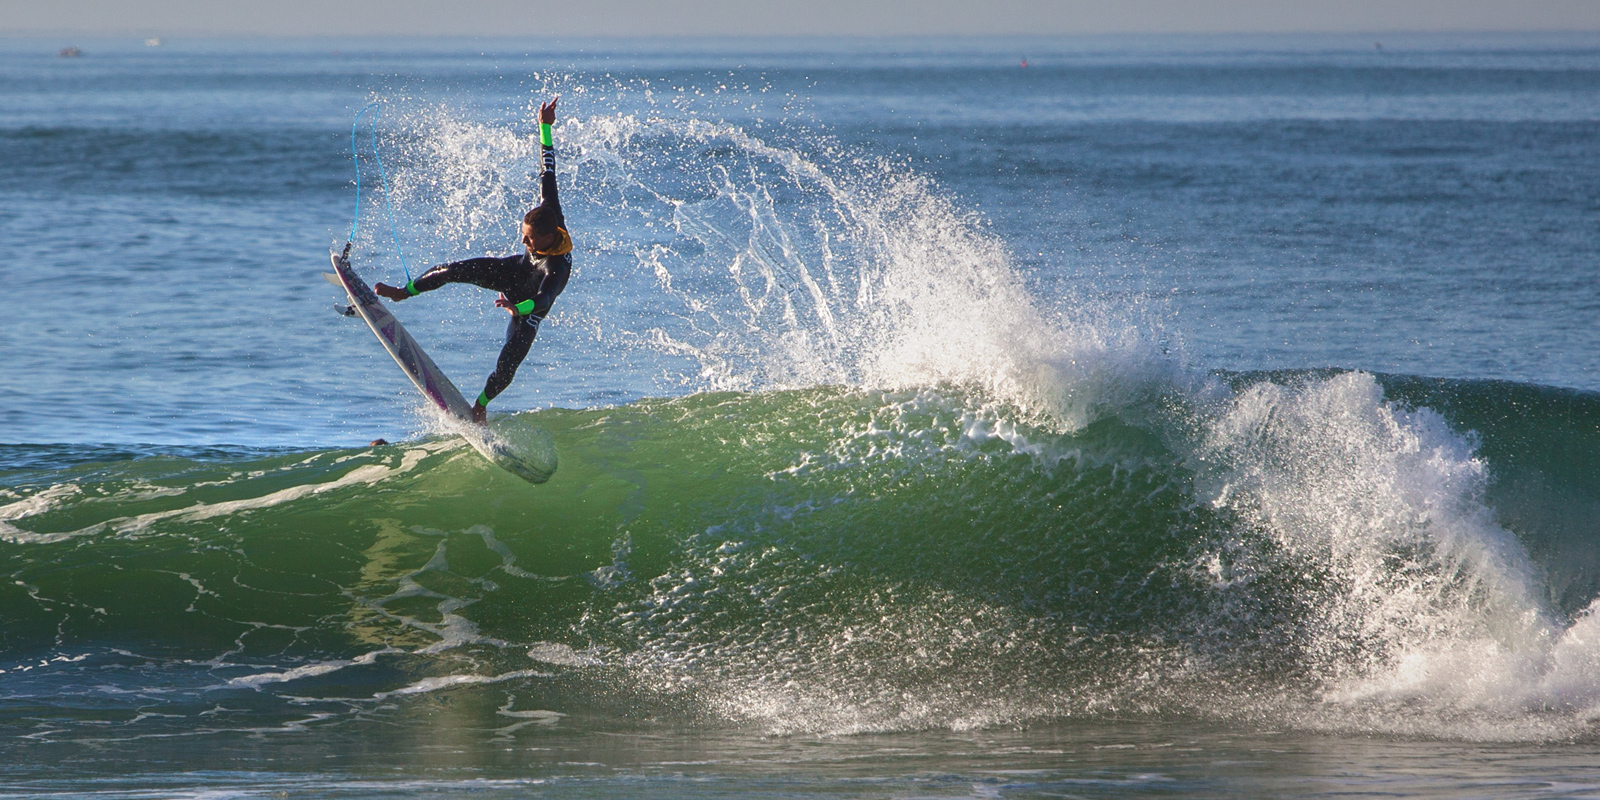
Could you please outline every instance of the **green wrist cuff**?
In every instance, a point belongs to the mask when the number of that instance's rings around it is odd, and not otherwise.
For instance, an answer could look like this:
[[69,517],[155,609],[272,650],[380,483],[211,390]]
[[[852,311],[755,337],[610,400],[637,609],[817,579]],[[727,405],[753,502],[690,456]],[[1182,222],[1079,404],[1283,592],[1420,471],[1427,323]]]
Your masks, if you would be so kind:
[[490,401],[485,392],[480,392],[480,394],[476,400],[477,405],[486,407]]
[[542,146],[547,147],[553,147],[552,125],[542,123],[539,125],[540,139]]
[[408,281],[404,288],[408,295],[413,296],[420,294],[420,291],[415,286],[414,281]]
[[536,304],[536,299],[528,299],[515,304],[515,309],[519,315],[527,315],[533,310]]

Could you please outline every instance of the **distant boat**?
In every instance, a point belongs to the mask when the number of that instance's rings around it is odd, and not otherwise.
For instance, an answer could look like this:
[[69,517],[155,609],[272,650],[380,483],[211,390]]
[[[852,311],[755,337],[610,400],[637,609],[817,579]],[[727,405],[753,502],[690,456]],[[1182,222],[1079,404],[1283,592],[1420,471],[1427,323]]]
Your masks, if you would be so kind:
[[145,45],[148,47],[158,47],[162,45],[162,40],[158,37],[151,37],[144,40]]
[[69,46],[61,49],[58,53],[59,57],[68,58],[79,57],[81,53],[80,49],[75,46]]

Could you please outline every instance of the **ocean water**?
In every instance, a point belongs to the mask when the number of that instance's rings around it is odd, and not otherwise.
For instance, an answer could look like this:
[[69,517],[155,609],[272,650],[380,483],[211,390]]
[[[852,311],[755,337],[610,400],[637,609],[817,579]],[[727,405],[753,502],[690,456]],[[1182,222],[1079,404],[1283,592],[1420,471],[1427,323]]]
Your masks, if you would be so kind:
[[[1280,797],[1595,797],[1600,791],[1600,251],[1600,36],[1493,36],[651,41],[79,41],[78,59],[41,40],[0,40],[0,677],[0,796],[209,797]],[[554,442],[560,469],[540,486],[496,469],[441,424],[318,273],[355,228],[353,262],[367,280],[395,282],[442,261],[517,250],[515,222],[537,193],[535,107],[558,91],[557,158],[577,267],[516,381],[492,406],[502,434]],[[452,286],[394,309],[469,397],[490,370],[505,325],[488,292]],[[376,101],[375,124],[351,141],[355,113]]]

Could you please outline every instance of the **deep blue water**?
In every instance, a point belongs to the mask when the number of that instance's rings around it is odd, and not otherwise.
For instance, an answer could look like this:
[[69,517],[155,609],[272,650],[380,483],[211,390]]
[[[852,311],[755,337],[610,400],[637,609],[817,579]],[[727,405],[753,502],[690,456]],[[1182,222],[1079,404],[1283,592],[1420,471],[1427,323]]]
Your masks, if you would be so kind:
[[[1041,302],[1069,308],[1085,296],[1150,315],[1200,368],[1251,369],[1330,366],[1597,389],[1595,252],[1600,56],[1583,37],[1391,40],[1381,51],[1355,38],[827,42],[575,43],[532,54],[526,42],[170,42],[157,49],[126,42],[83,43],[87,56],[64,60],[42,41],[5,42],[0,213],[8,312],[0,331],[4,442],[323,444],[397,435],[396,411],[411,398],[367,343],[325,312],[331,295],[314,274],[350,223],[353,195],[348,124],[368,99],[382,99],[385,134],[419,136],[447,121],[526,130],[534,97],[564,90],[563,120],[591,121],[631,115],[715,121],[812,160],[845,182],[885,168],[929,179],[932,193],[993,238]],[[562,154],[580,238],[615,240],[584,252],[562,310],[594,321],[588,344],[552,329],[502,408],[584,405],[680,391],[657,374],[695,371],[622,339],[660,321],[605,317],[593,298],[653,291],[634,260],[643,237],[584,199],[602,164]],[[478,385],[501,330],[482,310],[487,299],[456,297],[448,314],[474,316],[433,346],[462,385]],[[410,235],[413,266],[516,247],[508,223],[472,242]],[[622,168],[648,186],[696,164],[689,154],[627,154]],[[400,203],[405,219],[443,212],[437,195]],[[375,265],[374,279],[397,278],[393,261]],[[366,230],[386,234],[373,206]]]

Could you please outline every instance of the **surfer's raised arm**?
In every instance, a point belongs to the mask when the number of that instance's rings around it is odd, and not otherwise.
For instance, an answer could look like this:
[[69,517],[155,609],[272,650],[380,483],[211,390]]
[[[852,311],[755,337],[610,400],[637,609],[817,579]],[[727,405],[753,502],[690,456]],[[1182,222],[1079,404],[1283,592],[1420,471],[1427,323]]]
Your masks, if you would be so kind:
[[542,155],[542,168],[540,178],[541,190],[540,208],[548,207],[558,221],[559,227],[566,228],[559,201],[555,171],[555,151],[553,145],[553,126],[556,119],[556,105],[559,100],[559,94],[539,108],[539,124]]
[[508,310],[513,317],[497,363],[472,409],[473,420],[484,421],[488,402],[509,386],[556,297],[563,291],[571,274],[573,246],[559,201],[556,184],[553,133],[558,95],[539,106],[538,117],[542,159],[540,203],[524,215],[520,229],[525,253],[516,256],[475,258],[433,267],[401,288],[380,283],[372,287],[378,295],[395,302],[454,283],[467,283],[501,293],[494,305]]
[[[540,203],[524,216],[521,239],[530,256],[564,255],[570,253],[572,245],[560,204],[555,172],[555,150],[553,144],[553,130],[559,94],[540,106],[538,113],[542,168],[540,175]],[[403,287],[391,286],[380,282],[373,287],[376,293],[389,300],[398,302],[453,281],[438,273],[457,264],[446,264],[431,269],[416,280]],[[497,307],[505,308],[515,314],[527,314],[532,307],[522,308],[503,294],[495,302]],[[455,262],[462,265],[470,262]]]

